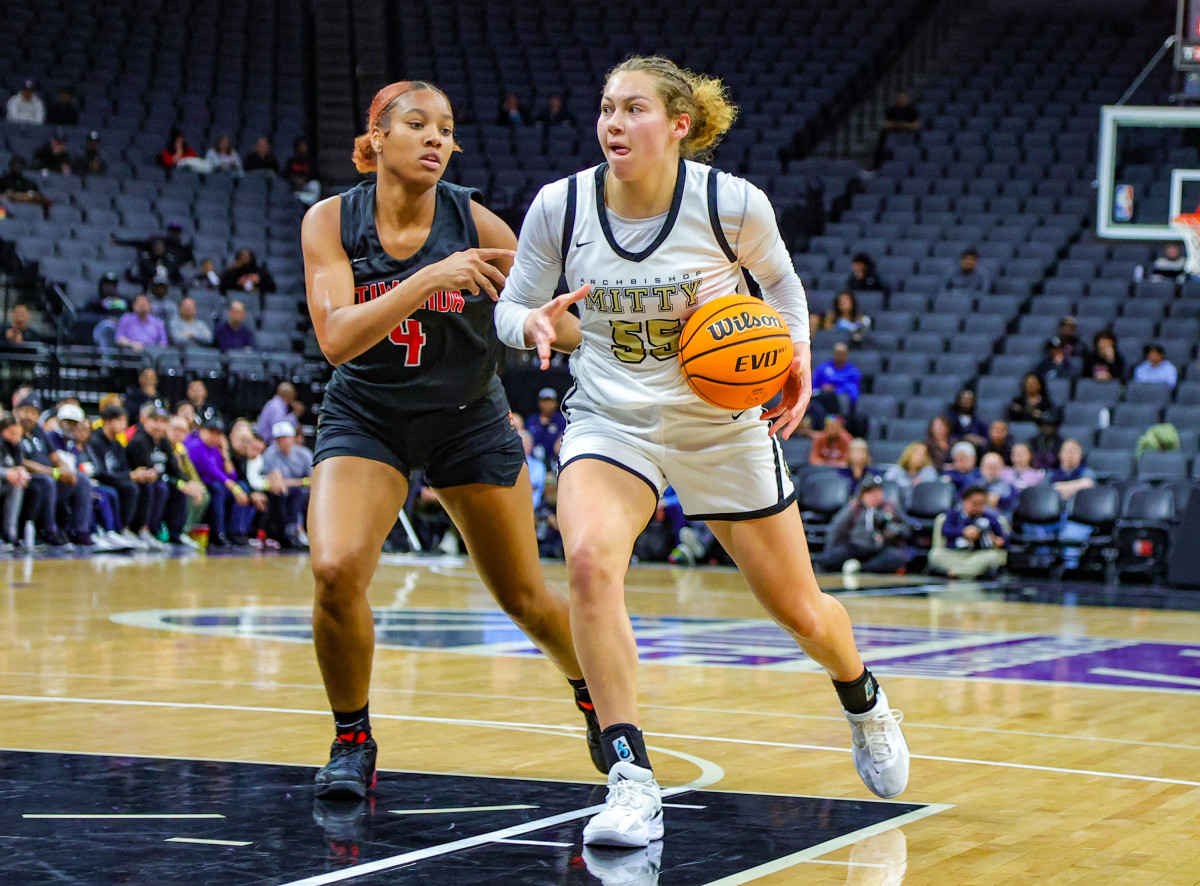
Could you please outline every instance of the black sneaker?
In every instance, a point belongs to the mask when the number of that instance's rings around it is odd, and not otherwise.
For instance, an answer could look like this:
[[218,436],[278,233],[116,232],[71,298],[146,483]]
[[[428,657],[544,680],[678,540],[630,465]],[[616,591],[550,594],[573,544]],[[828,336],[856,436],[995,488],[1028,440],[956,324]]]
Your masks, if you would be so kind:
[[365,798],[376,783],[376,773],[375,769],[377,746],[372,738],[359,733],[360,741],[336,739],[332,745],[329,763],[320,769],[315,777],[316,796],[330,798]]
[[607,775],[608,769],[601,747],[600,740],[601,730],[592,702],[585,702],[576,697],[575,702],[578,709],[583,713],[587,727],[586,736],[588,748],[593,764],[600,773]]

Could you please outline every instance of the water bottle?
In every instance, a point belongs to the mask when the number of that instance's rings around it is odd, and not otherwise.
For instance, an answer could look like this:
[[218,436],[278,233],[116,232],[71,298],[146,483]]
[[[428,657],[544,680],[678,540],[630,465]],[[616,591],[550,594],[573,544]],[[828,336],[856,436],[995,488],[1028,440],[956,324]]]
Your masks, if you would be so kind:
[[32,520],[26,520],[23,529],[23,544],[26,549],[32,550],[35,546],[36,537],[34,524]]
[[1133,276],[1135,282],[1139,283],[1143,281],[1145,274],[1144,266],[1139,264],[1135,267]]
[[1110,426],[1110,421],[1111,419],[1110,410],[1106,407],[1100,410],[1098,414],[1098,426],[1101,430],[1106,429]]

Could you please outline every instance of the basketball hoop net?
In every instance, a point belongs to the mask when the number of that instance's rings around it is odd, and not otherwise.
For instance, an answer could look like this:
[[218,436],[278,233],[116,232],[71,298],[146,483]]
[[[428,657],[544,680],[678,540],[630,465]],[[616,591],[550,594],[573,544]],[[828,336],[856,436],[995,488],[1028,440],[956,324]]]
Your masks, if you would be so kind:
[[1177,216],[1172,220],[1171,225],[1180,235],[1184,242],[1187,257],[1184,270],[1190,276],[1200,276],[1200,213],[1185,213]]

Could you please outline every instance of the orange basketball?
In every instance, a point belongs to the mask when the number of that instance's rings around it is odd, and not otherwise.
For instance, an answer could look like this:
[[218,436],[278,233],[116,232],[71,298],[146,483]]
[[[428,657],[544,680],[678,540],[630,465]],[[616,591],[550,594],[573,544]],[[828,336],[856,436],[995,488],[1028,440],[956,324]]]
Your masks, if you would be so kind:
[[680,358],[685,379],[696,394],[711,405],[732,411],[739,411],[767,402],[782,389],[793,358],[793,345],[788,328],[780,315],[765,302],[747,295],[736,294],[716,298],[703,303],[687,321],[680,335]]

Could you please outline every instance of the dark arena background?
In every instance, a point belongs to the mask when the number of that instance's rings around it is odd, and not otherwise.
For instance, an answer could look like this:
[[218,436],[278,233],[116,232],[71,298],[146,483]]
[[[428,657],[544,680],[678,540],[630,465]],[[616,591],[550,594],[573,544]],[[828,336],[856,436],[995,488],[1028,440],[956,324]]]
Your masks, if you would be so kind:
[[[0,287],[4,316],[0,347],[0,882],[15,884],[760,884],[968,886],[1200,884],[1200,472],[1200,8],[1192,1],[761,0],[758,4],[472,0],[3,2],[0,72]],[[865,660],[901,710],[912,757],[909,789],[892,802],[869,795],[852,768],[847,728],[824,673],[768,618],[703,524],[685,524],[670,494],[639,540],[625,589],[639,649],[642,723],[665,792],[666,840],[628,853],[582,847],[582,825],[605,798],[567,687],[487,594],[448,519],[417,476],[370,589],[377,639],[371,700],[381,768],[378,791],[361,804],[317,800],[312,775],[326,759],[331,721],[313,649],[304,487],[269,480],[283,420],[295,427],[291,453],[311,449],[330,372],[308,318],[299,228],[307,206],[357,183],[349,155],[376,89],[398,79],[430,79],[453,101],[458,144],[445,179],[469,186],[517,231],[539,187],[602,161],[593,126],[603,73],[628,56],[648,52],[724,79],[741,113],[712,162],[767,192],[809,299],[816,395],[802,431],[783,445],[822,587],[846,604]],[[160,423],[180,454],[206,433],[232,454],[247,499],[220,522],[199,490],[128,514],[101,476],[87,482],[91,440],[135,457],[137,420]],[[543,568],[556,590],[569,590],[555,519],[557,408],[571,381],[561,358],[545,372],[514,350],[498,366],[513,409],[528,425]],[[876,550],[846,548],[863,478],[880,478],[888,520]],[[960,498],[978,485],[1000,532]],[[104,437],[113,405],[128,410],[129,432]]]

